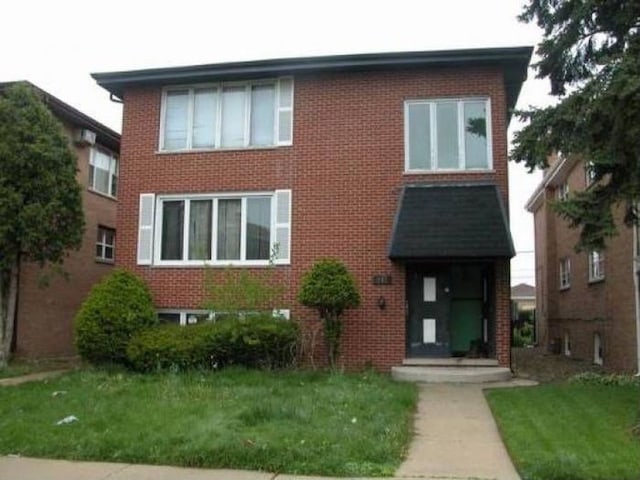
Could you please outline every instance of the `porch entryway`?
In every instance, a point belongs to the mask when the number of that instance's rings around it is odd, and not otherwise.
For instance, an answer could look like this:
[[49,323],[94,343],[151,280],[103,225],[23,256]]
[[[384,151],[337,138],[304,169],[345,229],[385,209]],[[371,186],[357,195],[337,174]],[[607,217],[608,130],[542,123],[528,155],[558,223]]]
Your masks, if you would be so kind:
[[494,280],[492,262],[459,262],[417,263],[407,264],[406,292],[407,296],[406,349],[407,358],[449,358],[486,359],[495,357],[495,305],[493,288]]

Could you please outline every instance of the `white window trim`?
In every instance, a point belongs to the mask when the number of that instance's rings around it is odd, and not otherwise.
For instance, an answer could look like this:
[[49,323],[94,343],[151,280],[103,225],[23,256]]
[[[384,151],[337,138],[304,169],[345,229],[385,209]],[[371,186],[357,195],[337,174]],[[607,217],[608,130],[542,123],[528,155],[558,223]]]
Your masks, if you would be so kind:
[[[605,268],[604,264],[605,260],[604,255],[601,251],[592,250],[588,252],[588,275],[590,283],[597,282],[601,281],[605,279]],[[598,256],[598,260],[594,259],[596,254]]]
[[[571,264],[569,256],[564,258],[560,259],[559,266],[559,280],[560,290],[565,290],[570,288],[571,284]],[[564,267],[566,264],[566,270]]]
[[[101,250],[101,255],[96,255],[96,260],[100,262],[107,263],[115,263],[115,242],[116,244],[115,235],[116,231],[114,228],[108,227],[102,225],[98,225],[98,233],[103,229],[103,233],[100,239],[96,241],[96,246],[100,246]],[[113,232],[113,244],[106,243],[106,234],[105,230],[109,230]],[[112,248],[113,254],[113,258],[107,258],[105,255],[106,247]]]
[[565,356],[570,357],[571,355],[571,341],[569,332],[565,332],[563,336],[563,352]]
[[[293,101],[295,85],[291,76],[243,81],[236,81],[175,85],[162,88],[160,116],[160,129],[158,147],[158,153],[196,152],[205,151],[224,151],[262,149],[272,149],[284,146],[291,146],[293,141],[293,113],[294,105]],[[244,144],[235,146],[221,146],[222,124],[222,91],[224,87],[245,86],[245,94],[250,98],[252,87],[258,85],[274,85],[275,90],[274,103],[274,120],[273,127],[274,143],[267,145],[250,145],[250,133],[251,112],[250,101],[245,101],[244,136]],[[203,147],[192,147],[194,95],[196,89],[215,88],[217,93],[215,145]],[[187,89],[188,93],[187,122],[187,138],[185,148],[173,149],[165,149],[164,143],[166,116],[166,101],[168,92]],[[279,111],[291,111],[292,118],[291,125],[290,141],[284,142],[279,142]],[[285,79],[292,81],[292,100],[291,107],[280,107],[280,82]]]
[[585,175],[585,187],[588,188],[595,182],[595,173],[593,169],[593,162],[589,161],[588,161],[584,163]]
[[[208,315],[207,322],[216,322],[216,312],[200,309],[161,308],[157,310],[156,314],[176,314],[180,316],[179,321],[179,326],[186,326],[198,323],[189,323],[188,319],[189,315]],[[290,320],[290,309],[278,309],[273,311],[273,317],[280,317],[285,320]],[[225,312],[217,312],[223,314]]]
[[[275,191],[264,191],[262,192],[242,192],[206,194],[176,194],[156,195],[155,204],[155,227],[153,242],[154,258],[153,265],[165,267],[171,267],[192,266],[196,267],[211,266],[266,266],[270,265],[270,260],[178,260],[161,260],[161,253],[163,201],[209,199],[213,201],[212,210],[212,257],[217,254],[217,219],[218,212],[217,201],[221,199],[240,199],[242,207],[241,238],[241,258],[245,257],[246,251],[246,199],[250,197],[270,197],[273,206],[275,195]],[[270,252],[273,251],[276,223],[272,209],[270,229]],[[183,228],[183,257],[188,255],[188,228]],[[189,212],[189,203],[185,203],[184,220],[188,224]],[[289,260],[285,264],[290,264]]]
[[[93,178],[89,178],[90,183],[87,188],[92,192],[113,199],[117,199],[117,192],[115,196],[111,194],[113,187],[113,176],[119,177],[118,165],[119,159],[117,155],[106,148],[95,146],[90,149],[89,165],[94,169]],[[103,192],[95,187],[95,170],[99,168],[94,164],[94,157],[97,151],[99,151],[109,156],[109,165],[108,176],[109,180],[108,185],[108,192]]]
[[569,187],[568,182],[565,181],[557,187],[556,196],[557,200],[559,201],[563,201],[568,199],[569,197],[569,191],[570,191]]
[[602,366],[604,362],[602,361],[604,360],[602,352],[603,350],[602,340],[602,336],[599,332],[595,332],[593,339],[593,363],[596,365]]
[[[491,101],[490,97],[453,97],[451,98],[417,99],[409,99],[404,101],[404,143],[405,157],[404,174],[431,174],[454,173],[485,173],[493,170],[492,128]],[[472,102],[484,101],[486,106],[487,150],[487,168],[465,168],[466,156],[464,136],[464,102]],[[436,169],[437,137],[436,110],[433,105],[444,102],[449,103],[456,102],[458,111],[458,156],[459,168]],[[431,163],[431,169],[410,169],[409,127],[409,105],[424,104],[429,105],[431,145],[430,159]]]

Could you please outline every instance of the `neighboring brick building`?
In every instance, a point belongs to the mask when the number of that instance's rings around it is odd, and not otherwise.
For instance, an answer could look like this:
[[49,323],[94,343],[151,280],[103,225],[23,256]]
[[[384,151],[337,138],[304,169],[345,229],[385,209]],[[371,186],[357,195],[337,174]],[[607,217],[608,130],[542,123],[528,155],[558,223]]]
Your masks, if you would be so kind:
[[509,259],[514,254],[507,223],[507,125],[528,68],[530,47],[288,59],[95,74],[97,82],[124,102],[121,184],[118,213],[118,263],[145,278],[164,317],[184,324],[201,307],[204,263],[216,267],[260,268],[267,265],[271,248],[279,246],[274,273],[287,290],[285,306],[296,320],[315,320],[318,314],[295,301],[302,275],[321,257],[336,257],[344,262],[357,279],[363,304],[346,314],[342,353],[345,365],[353,369],[369,364],[385,370],[407,358],[479,355],[483,352],[508,367],[510,354]]
[[[29,84],[38,94],[63,126],[71,147],[77,155],[78,167],[77,179],[82,187],[82,199],[85,217],[85,231],[80,251],[71,251],[62,268],[68,275],[67,279],[56,273],[49,275],[49,286],[41,286],[42,269],[35,264],[23,262],[20,271],[14,350],[16,356],[33,358],[74,356],[75,352],[73,341],[73,318],[92,285],[113,268],[115,257],[115,228],[117,180],[117,165],[120,146],[120,135],[41,89]],[[0,89],[7,87],[9,83],[0,84]]]
[[537,317],[540,343],[556,352],[575,358],[590,360],[611,370],[632,371],[639,369],[638,346],[638,286],[636,273],[637,259],[639,255],[637,233],[622,224],[622,211],[616,212],[620,234],[608,240],[605,251],[576,252],[574,248],[579,239],[580,229],[570,229],[567,222],[554,213],[552,203],[589,187],[591,178],[584,162],[571,158],[558,158],[554,156],[540,184],[525,207],[534,214],[536,258]]

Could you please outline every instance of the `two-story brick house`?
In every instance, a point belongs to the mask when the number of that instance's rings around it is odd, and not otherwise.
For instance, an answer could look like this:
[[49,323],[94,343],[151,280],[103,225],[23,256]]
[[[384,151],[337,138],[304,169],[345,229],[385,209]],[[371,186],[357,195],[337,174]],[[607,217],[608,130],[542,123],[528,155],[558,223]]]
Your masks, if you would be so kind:
[[[29,358],[68,357],[76,355],[73,340],[73,319],[80,305],[93,285],[113,268],[115,259],[116,200],[118,185],[118,159],[121,135],[47,92],[27,82],[20,82],[30,85],[62,125],[71,147],[77,157],[77,179],[82,188],[82,198],[85,221],[85,230],[80,251],[71,251],[64,262],[63,269],[67,277],[48,271],[48,285],[42,286],[43,270],[36,264],[23,262],[20,267],[19,287],[13,350],[16,356]],[[12,82],[0,83],[0,90],[10,86]]]
[[569,227],[568,222],[557,215],[553,209],[553,203],[564,199],[576,192],[590,187],[593,183],[593,177],[584,161],[571,157],[554,157],[549,158],[549,166],[541,182],[525,206],[534,216],[536,263],[536,308],[539,333],[538,338],[542,345],[566,356],[590,361],[609,370],[640,371],[640,315],[638,295],[638,272],[640,253],[637,230],[624,226],[622,209],[615,212],[620,235],[607,239],[606,250],[575,252],[580,231]]
[[514,254],[508,227],[507,126],[528,67],[530,47],[338,56],[258,61],[94,74],[98,83],[125,103],[118,217],[119,264],[144,277],[163,316],[183,324],[201,308],[204,266],[258,269],[268,265],[270,252],[276,246],[275,275],[287,291],[285,309],[302,322],[318,316],[295,301],[302,275],[321,257],[340,258],[357,278],[363,305],[347,313],[342,352],[345,365],[352,368],[370,364],[385,370],[408,359],[487,355],[495,365],[509,366],[510,347],[509,260]]

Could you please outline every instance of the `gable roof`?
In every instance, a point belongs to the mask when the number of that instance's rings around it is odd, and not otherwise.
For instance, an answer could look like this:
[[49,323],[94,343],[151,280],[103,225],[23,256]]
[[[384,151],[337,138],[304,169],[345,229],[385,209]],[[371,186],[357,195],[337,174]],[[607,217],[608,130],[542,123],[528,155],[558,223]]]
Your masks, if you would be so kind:
[[389,257],[396,260],[430,258],[480,258],[513,257],[515,253],[501,196],[495,184],[420,184],[405,186],[402,192],[392,236]]
[[32,88],[40,97],[42,100],[57,117],[79,128],[85,128],[95,132],[97,136],[97,142],[114,152],[119,154],[120,148],[121,135],[103,124],[73,107],[51,94],[28,81],[21,80],[10,82],[0,82],[0,92],[9,87],[15,84],[25,84]]
[[291,75],[304,73],[365,71],[407,69],[428,67],[497,66],[503,67],[507,94],[508,116],[515,106],[522,84],[526,78],[528,65],[533,51],[532,47],[493,48],[429,51],[361,54],[288,58],[149,69],[128,71],[93,73],[92,77],[104,88],[112,94],[122,98],[124,90],[134,86],[182,84],[216,80],[245,79],[281,75]]
[[535,287],[525,283],[521,283],[517,285],[512,287],[511,288],[511,298],[517,298],[522,299],[529,298],[534,299],[535,297],[536,291]]

